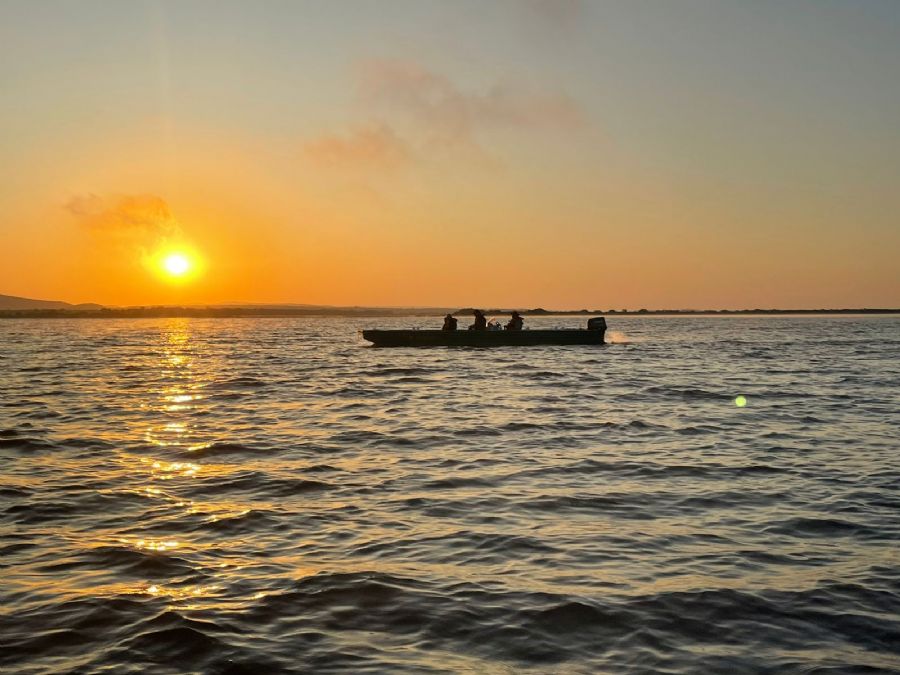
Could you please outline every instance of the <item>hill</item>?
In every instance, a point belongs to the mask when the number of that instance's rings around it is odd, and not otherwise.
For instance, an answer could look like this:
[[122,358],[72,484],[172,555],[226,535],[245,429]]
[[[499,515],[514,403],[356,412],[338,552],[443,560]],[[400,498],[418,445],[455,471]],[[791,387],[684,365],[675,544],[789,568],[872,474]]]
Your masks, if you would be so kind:
[[100,305],[91,303],[73,304],[60,301],[54,301],[38,300],[0,294],[0,310],[97,310],[103,307]]

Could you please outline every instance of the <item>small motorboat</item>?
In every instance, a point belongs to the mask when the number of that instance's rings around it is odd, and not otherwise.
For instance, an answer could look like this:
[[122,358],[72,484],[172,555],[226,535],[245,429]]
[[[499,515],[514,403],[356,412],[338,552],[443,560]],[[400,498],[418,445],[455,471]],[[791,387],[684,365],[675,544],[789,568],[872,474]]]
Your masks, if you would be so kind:
[[589,319],[587,329],[544,329],[508,330],[456,330],[452,331],[440,330],[385,330],[371,329],[362,331],[363,338],[377,347],[483,347],[506,346],[567,345],[603,345],[606,328],[605,318],[599,316]]

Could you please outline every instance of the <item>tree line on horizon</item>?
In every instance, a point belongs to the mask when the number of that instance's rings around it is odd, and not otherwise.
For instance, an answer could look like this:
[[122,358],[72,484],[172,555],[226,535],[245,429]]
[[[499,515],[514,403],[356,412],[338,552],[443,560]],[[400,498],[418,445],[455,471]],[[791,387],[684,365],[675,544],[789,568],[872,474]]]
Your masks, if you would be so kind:
[[[207,307],[150,306],[141,307],[84,309],[76,308],[32,309],[18,309],[0,310],[0,318],[228,318],[251,317],[361,317],[439,316],[449,311],[445,308],[398,308],[284,307],[248,306]],[[663,309],[555,310],[535,308],[515,310],[525,316],[638,315],[763,315],[808,314],[900,314],[900,308],[787,309],[696,310],[692,309]],[[482,310],[486,315],[504,315],[512,313],[511,309],[493,308]],[[474,315],[475,308],[469,307],[449,312],[454,315],[461,316]]]

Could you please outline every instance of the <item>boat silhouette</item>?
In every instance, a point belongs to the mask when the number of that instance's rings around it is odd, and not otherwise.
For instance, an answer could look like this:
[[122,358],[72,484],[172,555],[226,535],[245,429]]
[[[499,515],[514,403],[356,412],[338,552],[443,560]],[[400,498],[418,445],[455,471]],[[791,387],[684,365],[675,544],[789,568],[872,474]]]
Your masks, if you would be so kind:
[[363,338],[377,347],[484,347],[507,346],[568,345],[599,345],[605,343],[606,322],[604,317],[595,317],[590,319],[586,329],[536,329],[514,330],[425,330],[411,329],[393,330],[371,329],[362,331]]

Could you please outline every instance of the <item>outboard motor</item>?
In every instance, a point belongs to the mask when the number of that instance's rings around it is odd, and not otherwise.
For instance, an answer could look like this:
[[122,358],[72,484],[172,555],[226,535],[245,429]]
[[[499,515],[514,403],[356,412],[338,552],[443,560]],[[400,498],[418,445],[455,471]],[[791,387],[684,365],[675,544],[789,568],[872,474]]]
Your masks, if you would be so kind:
[[588,330],[599,330],[601,334],[601,341],[605,341],[604,337],[607,327],[607,325],[604,317],[593,317],[588,320],[587,326]]

